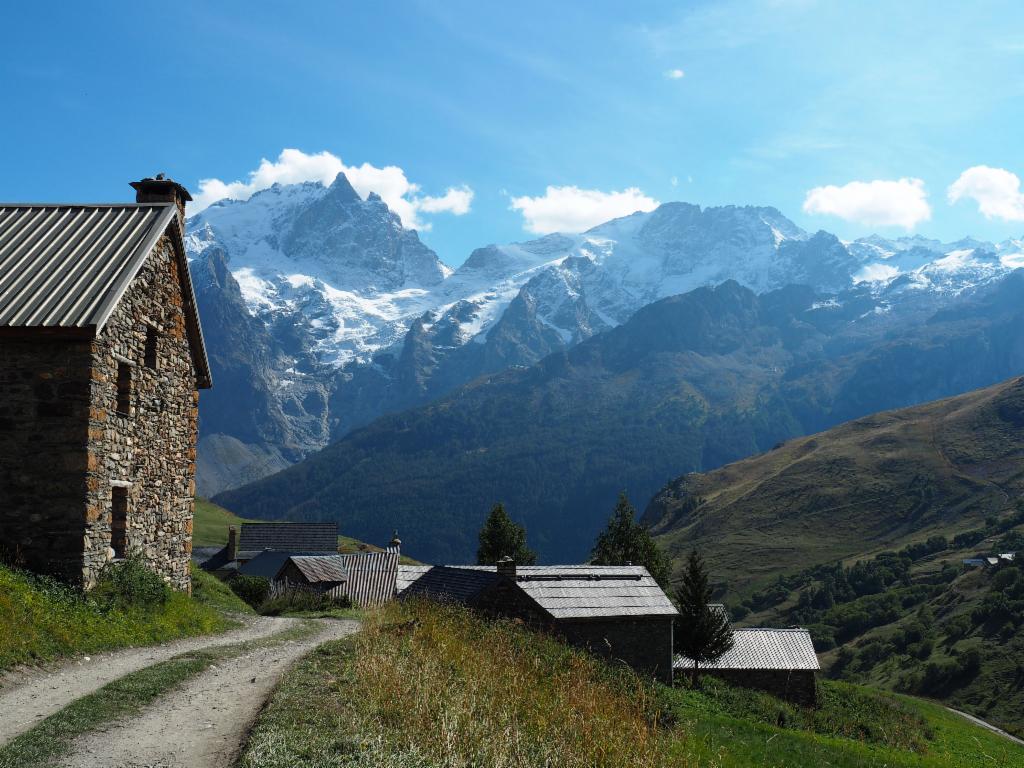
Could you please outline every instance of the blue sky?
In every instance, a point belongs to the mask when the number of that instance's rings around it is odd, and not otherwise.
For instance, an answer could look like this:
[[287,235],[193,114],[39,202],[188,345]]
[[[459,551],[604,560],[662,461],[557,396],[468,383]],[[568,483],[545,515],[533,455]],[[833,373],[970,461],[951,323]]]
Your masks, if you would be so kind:
[[254,180],[322,175],[335,167],[356,168],[361,193],[378,185],[445,260],[458,265],[476,245],[525,239],[555,227],[582,227],[598,216],[667,201],[774,205],[806,229],[825,228],[844,237],[914,232],[949,240],[967,235],[997,240],[1024,233],[1024,200],[1016,180],[1024,171],[1024,3],[778,1],[697,3],[609,2],[193,3],[22,4],[4,11],[5,44],[0,50],[4,100],[0,200],[130,200],[129,180],[164,170],[197,193],[204,178],[247,184],[264,157],[272,163]]

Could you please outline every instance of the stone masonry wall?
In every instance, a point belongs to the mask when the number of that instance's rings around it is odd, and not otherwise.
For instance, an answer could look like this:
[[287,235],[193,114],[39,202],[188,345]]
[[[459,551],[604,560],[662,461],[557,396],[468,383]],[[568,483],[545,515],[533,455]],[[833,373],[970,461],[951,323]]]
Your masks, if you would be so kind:
[[0,556],[4,561],[73,581],[80,580],[86,489],[86,446],[89,409],[90,342],[86,340],[34,338],[0,338],[0,520]]
[[562,635],[571,644],[587,648],[594,654],[621,661],[639,672],[652,675],[665,682],[672,682],[672,644],[673,622],[671,617],[631,618],[572,620],[562,620],[557,622],[555,633]]
[[[179,268],[169,236],[163,236],[94,343],[88,428],[89,444],[83,581],[91,585],[108,557],[111,540],[112,493],[115,486],[128,489],[127,554],[141,556],[177,589],[190,590],[189,569],[194,502],[198,398],[196,375],[186,331],[184,303]],[[118,363],[128,365],[132,376],[129,414],[117,413]],[[147,327],[155,329],[157,336],[157,367],[146,365]]]

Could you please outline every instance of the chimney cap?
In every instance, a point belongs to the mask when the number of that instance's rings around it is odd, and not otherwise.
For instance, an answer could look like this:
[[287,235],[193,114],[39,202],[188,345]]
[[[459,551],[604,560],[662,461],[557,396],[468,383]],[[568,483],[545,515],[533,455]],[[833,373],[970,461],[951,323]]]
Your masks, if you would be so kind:
[[[136,190],[137,199],[144,196],[159,196],[169,200],[169,193],[173,192],[175,196],[186,202],[193,199],[187,189],[182,185],[167,177],[162,171],[154,177],[146,177],[141,180],[129,183],[131,187]],[[140,198],[138,202],[144,202]]]
[[390,542],[390,546],[400,546],[402,542],[399,537],[397,529],[393,532],[393,536]]
[[511,557],[506,555],[498,560],[496,564],[496,573],[501,576],[516,577],[516,561]]

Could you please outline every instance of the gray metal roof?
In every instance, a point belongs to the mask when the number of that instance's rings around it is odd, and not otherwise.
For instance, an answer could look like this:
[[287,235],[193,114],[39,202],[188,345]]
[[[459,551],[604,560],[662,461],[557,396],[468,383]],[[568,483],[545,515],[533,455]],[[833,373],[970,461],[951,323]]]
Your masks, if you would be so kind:
[[[820,669],[809,631],[802,629],[743,628],[733,630],[734,647],[714,663],[701,663],[701,668],[727,670],[816,670]],[[673,666],[678,669],[688,669],[693,667],[693,660],[683,656],[677,656]]]
[[293,556],[289,559],[310,583],[331,582],[333,583],[347,581],[348,575],[345,560],[339,555],[316,555],[312,556]]
[[397,568],[396,579],[396,594],[400,595],[421,577],[431,570],[433,566],[427,565],[406,565],[400,563]]
[[[175,204],[0,204],[0,328],[92,328],[99,334],[161,235],[173,224],[181,241],[180,225]],[[200,386],[210,386],[210,373],[183,246],[178,247],[186,293],[186,305]]]
[[[669,599],[643,566],[560,565],[556,566],[517,566],[516,584],[555,620],[622,617],[675,616],[678,612]],[[491,581],[459,579],[457,572],[461,570],[496,574],[496,566],[450,566],[436,568],[428,573],[420,574],[408,589],[410,594],[418,592],[446,593],[458,598],[471,589],[474,593],[488,586]],[[407,578],[416,575],[409,571]]]

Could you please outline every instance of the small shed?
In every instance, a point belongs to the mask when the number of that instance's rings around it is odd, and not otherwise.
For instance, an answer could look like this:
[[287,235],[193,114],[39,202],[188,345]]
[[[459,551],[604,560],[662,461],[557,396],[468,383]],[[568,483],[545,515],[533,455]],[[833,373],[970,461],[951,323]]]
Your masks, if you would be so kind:
[[283,589],[298,588],[324,595],[332,600],[340,600],[349,597],[347,589],[348,573],[344,560],[338,555],[294,555],[287,558],[274,577],[272,593]]
[[[716,676],[735,685],[759,689],[803,706],[814,706],[816,702],[816,690],[815,675],[820,668],[809,631],[801,628],[782,629],[764,628],[742,628],[733,630],[734,647],[715,662],[699,665],[699,671]],[[675,659],[675,669],[680,672],[693,670],[693,660],[681,655]]]

